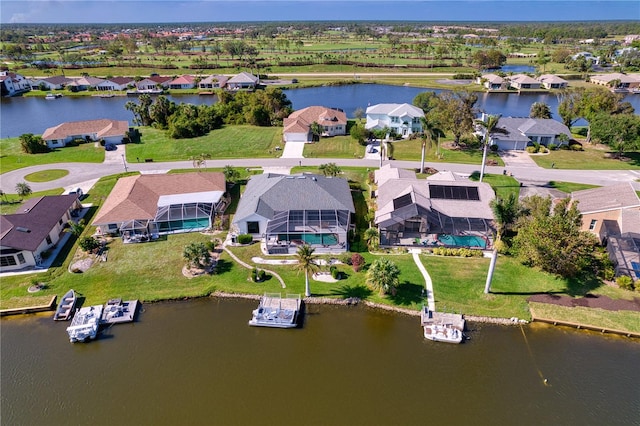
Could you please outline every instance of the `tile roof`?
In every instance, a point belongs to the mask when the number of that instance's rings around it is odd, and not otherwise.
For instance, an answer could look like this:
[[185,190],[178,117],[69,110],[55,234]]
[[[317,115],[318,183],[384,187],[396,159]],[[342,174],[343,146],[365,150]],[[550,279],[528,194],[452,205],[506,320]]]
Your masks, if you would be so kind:
[[43,140],[52,140],[65,139],[71,136],[95,134],[97,138],[111,137],[116,136],[123,136],[129,130],[129,123],[126,121],[120,121],[108,119],[100,119],[96,120],[80,121],[62,123],[57,126],[46,129],[42,136]]
[[495,74],[491,73],[487,74],[485,74],[481,76],[481,77],[485,79],[489,82],[493,84],[502,84],[505,80],[504,78]]
[[68,195],[46,196],[30,199],[14,214],[0,216],[0,246],[22,250],[35,251],[46,238],[59,221],[78,199],[77,193]]
[[539,84],[540,82],[529,76],[524,74],[517,74],[510,77],[509,78],[510,81],[522,84]]
[[224,174],[219,172],[194,172],[196,173],[139,175],[120,178],[107,198],[93,221],[93,225],[101,225],[139,219],[154,220],[159,200],[161,196],[226,190],[226,186]]
[[569,83],[564,79],[558,76],[551,74],[543,74],[545,75],[540,75],[537,79],[538,81],[546,83],[555,84],[560,84]]
[[562,123],[552,119],[534,119],[527,117],[500,117],[497,127],[501,128],[508,133],[502,134],[495,133],[491,136],[493,140],[502,140],[529,141],[528,136],[538,136],[566,134],[571,137],[570,130]]
[[608,83],[614,80],[620,80],[621,83],[633,83],[639,81],[633,75],[629,75],[620,73],[612,73],[610,74],[595,75],[590,77],[590,81],[599,81],[603,82]]
[[345,113],[339,110],[321,106],[311,106],[306,108],[296,111],[289,115],[289,117],[285,118],[283,124],[285,133],[297,133],[308,132],[312,123],[316,122],[321,125],[333,126],[338,125],[347,125],[347,118]]
[[415,179],[416,177],[416,173],[410,170],[403,169],[394,167],[389,163],[384,165],[378,169],[374,173],[376,185],[381,185],[390,179],[402,179],[400,178]]
[[571,199],[578,202],[578,210],[583,214],[596,212],[629,208],[636,207],[640,207],[640,199],[636,193],[631,183],[622,183],[613,185],[590,189],[572,192]]

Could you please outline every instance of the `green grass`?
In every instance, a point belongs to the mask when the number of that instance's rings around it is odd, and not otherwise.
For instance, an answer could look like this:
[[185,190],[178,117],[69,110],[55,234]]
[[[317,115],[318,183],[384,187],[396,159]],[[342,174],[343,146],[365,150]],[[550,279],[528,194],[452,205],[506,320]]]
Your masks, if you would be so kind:
[[47,182],[55,180],[63,177],[69,174],[69,170],[59,169],[49,169],[29,174],[24,177],[27,182]]
[[343,136],[338,136],[327,138],[321,138],[319,142],[310,144],[305,144],[304,149],[304,156],[308,158],[363,158],[365,147],[360,145],[359,143],[348,135]]
[[595,188],[599,186],[593,185],[585,184],[569,182],[550,181],[547,185],[548,187],[553,188],[566,193],[570,194],[571,192]]
[[164,131],[148,127],[139,128],[142,134],[142,144],[127,144],[127,161],[132,162],[149,158],[155,161],[168,161],[189,160],[190,157],[208,153],[213,159],[236,158],[263,158],[280,156],[274,147],[281,145],[282,127],[260,127],[243,125],[241,126],[228,126],[215,130],[204,136],[190,139],[170,139]]
[[582,324],[598,328],[606,328],[615,330],[636,332],[640,332],[640,312],[630,311],[613,311],[595,308],[575,307],[568,307],[542,303],[535,303],[531,302],[531,309],[539,317],[551,320],[563,321]]
[[39,154],[27,154],[22,152],[19,139],[18,137],[0,139],[0,171],[4,173],[21,168],[35,165],[59,163],[70,162],[79,162],[100,163],[104,161],[104,149],[91,143],[77,146],[69,146],[62,148],[58,148],[51,152]]
[[[504,175],[486,174],[482,180],[487,183],[492,187],[496,194],[496,197],[501,197],[499,198],[506,199],[512,192],[517,197],[520,191],[520,184],[515,178],[508,176]],[[480,177],[475,175],[470,176],[472,180],[476,180]]]
[[620,160],[614,157],[609,151],[592,148],[586,145],[584,151],[558,150],[553,151],[546,155],[532,155],[531,158],[541,167],[550,169],[552,165],[557,169],[603,170],[619,170],[640,169],[640,152],[625,152],[626,160]]
[[[479,171],[482,160],[482,151],[479,149],[469,149],[448,147],[441,141],[440,152],[440,157],[436,157],[436,148],[434,147],[427,151],[424,161],[431,162],[443,162],[467,164],[478,164]],[[395,160],[416,161],[420,161],[421,157],[421,149],[422,143],[420,139],[398,141],[393,143],[393,156]],[[502,160],[495,152],[489,152],[487,156],[487,160],[494,160],[500,166],[505,166]]]
[[12,214],[16,212],[19,207],[24,203],[22,202],[32,198],[49,195],[60,195],[64,192],[63,188],[56,188],[50,190],[35,192],[26,197],[22,200],[17,194],[6,194],[0,198],[0,214]]

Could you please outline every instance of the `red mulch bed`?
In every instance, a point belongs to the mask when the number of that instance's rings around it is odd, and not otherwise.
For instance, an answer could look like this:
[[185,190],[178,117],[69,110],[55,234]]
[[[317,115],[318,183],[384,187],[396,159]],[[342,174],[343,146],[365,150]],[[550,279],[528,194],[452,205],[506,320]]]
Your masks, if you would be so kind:
[[578,306],[582,307],[597,308],[613,311],[625,310],[632,311],[640,311],[640,298],[636,297],[632,300],[612,299],[606,296],[589,295],[579,298],[574,298],[565,295],[543,294],[530,296],[527,300],[531,302],[547,303],[569,307],[574,307]]

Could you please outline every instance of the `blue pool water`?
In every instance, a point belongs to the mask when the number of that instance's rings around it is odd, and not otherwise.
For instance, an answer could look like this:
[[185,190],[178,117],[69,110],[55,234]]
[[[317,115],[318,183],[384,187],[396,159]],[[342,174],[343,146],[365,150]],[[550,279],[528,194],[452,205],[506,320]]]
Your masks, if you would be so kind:
[[443,234],[438,235],[438,240],[443,244],[447,246],[466,247],[479,247],[483,249],[486,248],[486,242],[483,238],[476,236],[462,236]]

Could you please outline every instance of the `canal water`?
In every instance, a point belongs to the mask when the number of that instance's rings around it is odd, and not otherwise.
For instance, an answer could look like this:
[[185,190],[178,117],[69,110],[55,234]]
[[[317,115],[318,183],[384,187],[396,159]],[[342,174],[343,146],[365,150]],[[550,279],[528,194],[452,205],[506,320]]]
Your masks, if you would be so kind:
[[[123,107],[130,100],[136,101],[136,98],[118,96],[111,98],[87,97],[64,97],[53,100],[30,97],[3,98],[0,105],[0,138],[16,137],[24,133],[42,134],[47,128],[55,126],[63,122],[104,118],[132,121],[133,114]],[[285,90],[286,95],[292,102],[294,110],[320,104],[344,110],[348,117],[354,117],[355,111],[360,108],[366,110],[367,106],[382,103],[411,103],[417,94],[427,91],[441,92],[441,90],[404,86],[396,86],[373,84],[358,84],[354,85],[333,86]],[[535,102],[543,102],[549,105],[555,119],[560,119],[557,109],[558,99],[555,94],[532,94],[480,93],[477,108],[481,111],[491,114],[516,117],[528,116],[531,105]],[[211,104],[215,102],[215,96],[184,95],[169,98],[178,103]],[[629,95],[624,99],[633,105],[636,111],[640,113],[640,95]],[[586,124],[583,120],[577,124]]]
[[52,322],[50,314],[1,319],[1,402],[2,424],[13,425],[113,424],[128,425],[268,424],[395,425],[445,424],[450,425],[546,425],[637,425],[640,418],[640,343],[625,338],[535,324],[521,328],[471,324],[470,341],[460,345],[430,342],[423,339],[417,318],[362,307],[308,306],[302,328],[290,330],[251,328],[247,324],[256,301],[208,299],[145,305],[136,323],[115,325],[90,344],[69,344],[65,331],[67,324]]

